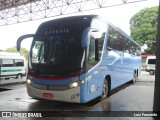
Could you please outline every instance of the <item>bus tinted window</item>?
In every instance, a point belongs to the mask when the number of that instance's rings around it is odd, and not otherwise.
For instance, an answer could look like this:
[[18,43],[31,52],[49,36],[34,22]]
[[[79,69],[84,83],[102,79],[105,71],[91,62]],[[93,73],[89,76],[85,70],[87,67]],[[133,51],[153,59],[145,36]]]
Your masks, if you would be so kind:
[[[39,61],[39,60],[43,61],[43,59],[44,61],[43,56],[44,42],[42,41],[35,41],[35,45],[32,50],[32,62],[35,63]],[[48,55],[49,55],[49,54],[48,53]]]
[[95,32],[93,32],[91,33],[90,42],[89,51],[88,66],[88,70],[94,66],[100,61],[102,52],[103,44],[105,36],[105,32],[99,31]]
[[24,66],[24,61],[21,59],[15,59],[14,62],[15,62],[15,66]]
[[90,25],[86,25],[86,21],[84,24],[81,24],[81,21],[72,21],[72,24],[69,24],[70,20],[64,21],[63,20],[60,22],[52,21],[54,25],[55,26],[48,26],[47,29],[43,25],[41,26],[45,28],[39,30],[32,43],[30,56],[31,64],[29,64],[29,67],[34,71],[40,73],[42,72],[46,75],[51,75],[60,76],[64,75],[71,74],[71,73],[76,74],[82,71],[83,67],[82,64],[84,52],[84,50],[81,45],[81,37],[83,30]]
[[2,66],[5,67],[13,67],[14,66],[13,59],[2,59]]
[[108,45],[107,46],[109,49],[121,51],[123,50],[123,46],[121,45],[123,45],[121,39],[120,38],[122,37],[119,36],[119,32],[115,30],[115,29],[110,26],[109,25],[108,39]]
[[115,50],[119,51],[133,55],[140,56],[141,52],[141,50],[140,46],[137,45],[132,41],[128,38],[123,35],[124,34],[115,29],[111,26],[109,24],[108,38],[107,49],[110,50]]

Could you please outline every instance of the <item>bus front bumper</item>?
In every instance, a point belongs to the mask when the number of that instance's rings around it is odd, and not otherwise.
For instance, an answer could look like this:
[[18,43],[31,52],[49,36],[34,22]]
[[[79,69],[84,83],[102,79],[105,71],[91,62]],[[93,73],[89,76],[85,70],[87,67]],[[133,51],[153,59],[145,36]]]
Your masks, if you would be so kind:
[[45,90],[46,85],[42,85],[44,86],[44,89],[41,89],[33,87],[31,84],[27,83],[27,91],[29,96],[35,98],[39,99],[43,99],[57,101],[69,102],[74,103],[80,103],[80,86],[79,86],[75,88],[64,90],[59,91]]

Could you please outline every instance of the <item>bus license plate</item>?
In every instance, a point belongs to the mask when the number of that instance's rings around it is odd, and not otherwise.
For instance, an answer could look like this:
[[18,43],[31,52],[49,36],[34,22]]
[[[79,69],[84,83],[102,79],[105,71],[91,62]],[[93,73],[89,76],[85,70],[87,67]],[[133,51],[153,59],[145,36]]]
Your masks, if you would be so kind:
[[43,97],[48,98],[53,98],[53,94],[49,93],[43,93]]

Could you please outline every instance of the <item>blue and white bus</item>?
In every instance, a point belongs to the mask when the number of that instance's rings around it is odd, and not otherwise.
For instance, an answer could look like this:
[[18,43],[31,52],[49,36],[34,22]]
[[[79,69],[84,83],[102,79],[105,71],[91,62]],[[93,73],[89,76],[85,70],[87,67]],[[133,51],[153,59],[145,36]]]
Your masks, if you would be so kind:
[[141,70],[141,66],[140,47],[135,41],[121,30],[113,25],[107,21],[96,15],[85,15],[81,16],[75,16],[57,19],[42,23],[37,30],[35,34],[30,34],[21,36],[17,41],[17,50],[20,50],[20,45],[22,40],[29,37],[34,37],[31,45],[28,66],[27,85],[27,89],[28,95],[34,98],[39,99],[43,99],[76,103],[85,103],[99,97],[103,99],[107,97],[110,93],[110,91],[125,83],[130,81],[134,81],[139,75]]

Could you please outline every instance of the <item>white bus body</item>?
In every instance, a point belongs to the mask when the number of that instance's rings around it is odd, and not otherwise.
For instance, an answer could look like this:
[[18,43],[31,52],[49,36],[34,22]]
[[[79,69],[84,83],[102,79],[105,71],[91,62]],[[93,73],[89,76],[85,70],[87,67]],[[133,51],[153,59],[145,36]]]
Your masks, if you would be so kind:
[[0,77],[1,79],[5,79],[14,77],[17,78],[21,78],[26,75],[26,65],[24,56],[22,56],[18,53],[14,53],[0,52]]
[[146,71],[150,73],[150,75],[154,75],[155,71],[156,57],[157,56],[148,56],[146,60]]

